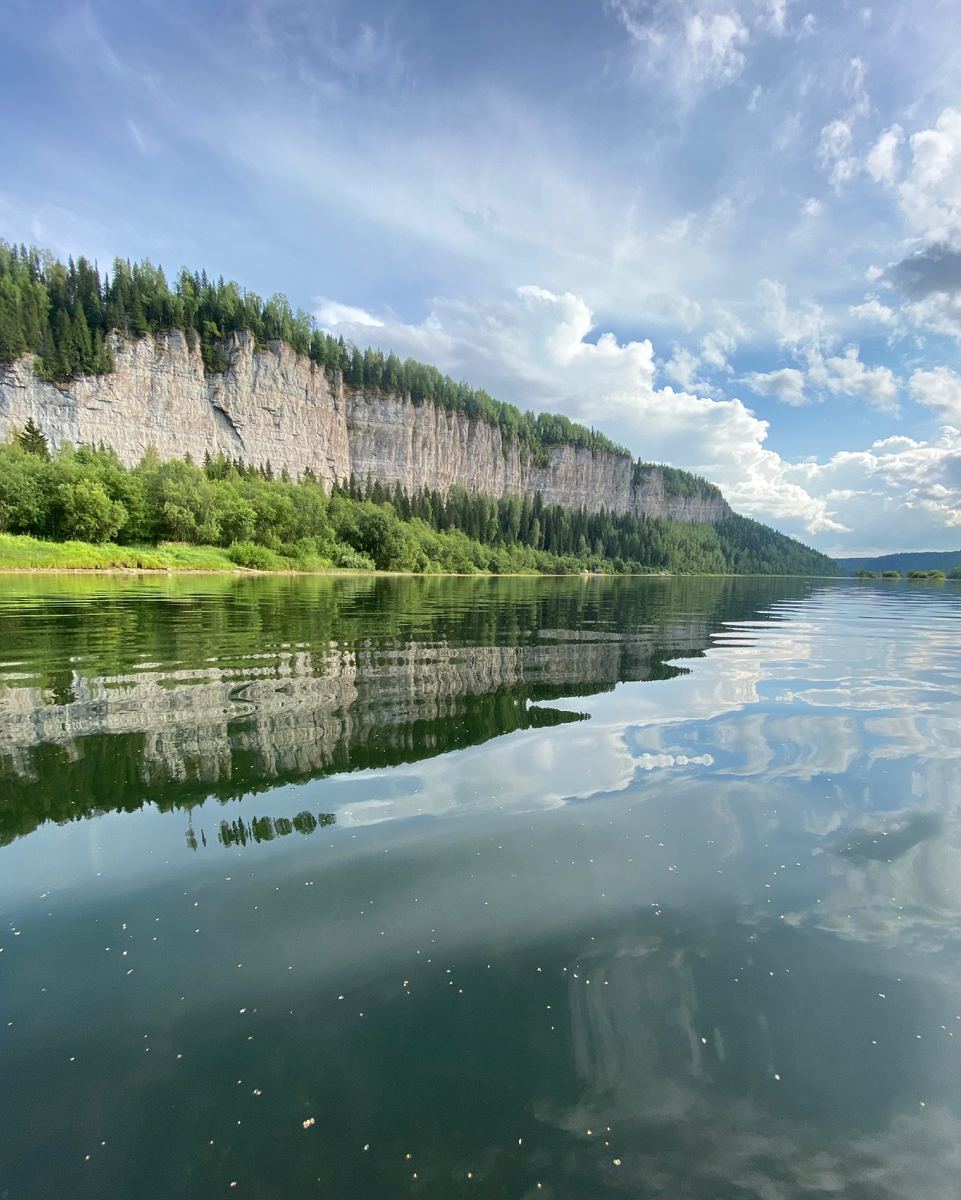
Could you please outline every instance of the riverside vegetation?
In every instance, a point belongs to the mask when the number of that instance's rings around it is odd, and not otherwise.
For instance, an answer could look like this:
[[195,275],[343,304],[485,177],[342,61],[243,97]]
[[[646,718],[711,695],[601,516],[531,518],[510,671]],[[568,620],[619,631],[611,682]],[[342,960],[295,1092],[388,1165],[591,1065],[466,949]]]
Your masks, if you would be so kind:
[[447,497],[426,490],[413,496],[373,481],[346,480],[329,495],[309,472],[295,483],[284,472],[276,479],[269,463],[259,468],[217,457],[200,466],[178,459],[163,462],[149,452],[136,467],[127,470],[109,449],[64,446],[51,455],[41,432],[30,424],[17,439],[0,447],[0,565],[11,567],[104,567],[224,569],[236,566],[266,570],[344,568],[421,572],[570,574],[589,569],[613,573],[669,572],[819,575],[838,574],[834,561],[756,522],[735,515],[716,526],[570,509],[509,495],[498,500],[453,488]]
[[[123,567],[173,569],[321,569],[328,567],[422,572],[575,573],[580,571],[828,575],[840,573],[834,561],[759,523],[735,515],[715,525],[572,509],[509,495],[496,499],[455,489],[411,495],[373,480],[345,480],[329,494],[309,471],[296,480],[264,463],[208,459],[202,466],[149,454],[128,470],[108,448],[61,446],[52,456],[42,431],[29,422],[16,439],[0,447],[0,567]],[[249,331],[260,346],[278,338],[353,389],[366,387],[404,393],[500,426],[505,437],[517,437],[536,462],[548,462],[550,446],[568,444],[602,452],[629,453],[602,434],[555,414],[523,412],[424,364],[347,343],[316,328],[313,319],[278,294],[266,300],[237,286],[182,269],[172,289],[159,267],[116,260],[108,278],[82,257],[66,266],[44,252],[0,243],[0,363],[33,353],[36,373],[55,383],[113,370],[111,336],[136,338],[176,328],[200,346],[207,371],[224,370],[224,341],[237,331]],[[666,494],[720,496],[717,487],[687,472],[662,466]]]

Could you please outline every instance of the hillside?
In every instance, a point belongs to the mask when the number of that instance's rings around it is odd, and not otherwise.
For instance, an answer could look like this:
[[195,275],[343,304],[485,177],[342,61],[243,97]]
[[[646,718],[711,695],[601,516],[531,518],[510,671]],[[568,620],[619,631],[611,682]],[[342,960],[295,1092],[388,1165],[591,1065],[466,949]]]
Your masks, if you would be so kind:
[[[54,486],[74,488],[79,461],[70,447],[108,447],[112,464],[84,461],[79,474],[126,514],[117,522],[93,520],[101,538],[118,536],[123,542],[166,538],[225,546],[252,539],[274,553],[302,537],[332,548],[326,533],[313,528],[292,539],[265,524],[232,521],[198,498],[210,482],[241,490],[252,478],[286,487],[314,485],[351,503],[391,501],[398,521],[429,497],[428,510],[412,516],[436,535],[458,530],[482,547],[518,547],[552,556],[551,563],[524,559],[523,569],[572,569],[590,562],[617,563],[615,569],[834,574],[833,561],[765,527],[735,516],[716,486],[686,471],[637,460],[603,435],[556,414],[523,412],[424,364],[358,348],[324,333],[278,294],[266,301],[232,283],[182,271],[171,289],[159,267],[116,260],[107,279],[83,258],[65,265],[34,249],[0,246],[0,436],[35,430],[67,475]],[[182,460],[222,465],[219,478],[189,484],[192,500],[163,498],[147,520],[123,493],[120,478],[145,486],[159,463]],[[43,537],[87,539],[46,495],[38,474],[36,512],[31,516],[17,498],[11,476],[0,487],[0,529]],[[525,534],[502,514],[466,526],[447,512],[460,494],[530,514]],[[441,564],[452,558],[410,535],[421,551],[393,557],[359,552],[371,560]],[[474,553],[474,569],[515,569],[507,563]],[[161,514],[172,507],[193,515],[167,520]],[[353,547],[350,536],[334,530],[334,542]],[[13,456],[4,470],[22,471]]]
[[922,551],[914,552],[904,552],[872,557],[838,558],[836,561],[846,574],[853,575],[859,567],[876,573],[895,570],[905,576],[909,570],[929,571],[938,569],[947,573],[955,567],[961,565],[961,550],[945,552]]

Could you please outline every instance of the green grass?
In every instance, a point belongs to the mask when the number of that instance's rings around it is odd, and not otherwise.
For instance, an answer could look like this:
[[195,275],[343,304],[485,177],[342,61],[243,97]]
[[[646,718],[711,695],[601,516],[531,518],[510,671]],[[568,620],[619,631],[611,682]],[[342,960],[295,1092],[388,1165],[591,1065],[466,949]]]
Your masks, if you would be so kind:
[[235,572],[239,569],[228,557],[226,550],[211,546],[194,546],[168,543],[157,546],[121,546],[109,543],[98,545],[78,541],[50,542],[23,535],[0,534],[0,570],[75,569],[85,570],[130,569],[221,571]]

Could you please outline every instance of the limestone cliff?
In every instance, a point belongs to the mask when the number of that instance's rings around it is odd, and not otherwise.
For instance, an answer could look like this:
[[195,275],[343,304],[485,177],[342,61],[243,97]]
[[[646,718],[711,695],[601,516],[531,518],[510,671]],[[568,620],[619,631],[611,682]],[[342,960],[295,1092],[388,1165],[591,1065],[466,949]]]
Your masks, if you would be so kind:
[[281,342],[259,349],[249,334],[235,334],[228,348],[228,367],[221,375],[206,374],[200,352],[177,330],[156,338],[112,339],[116,368],[111,374],[79,378],[63,387],[35,376],[29,357],[0,366],[0,436],[32,419],[55,448],[63,442],[110,445],[126,465],[134,465],[150,445],[164,458],[190,456],[199,462],[207,451],[288,470],[296,478],[308,467],[329,486],[353,474],[361,483],[369,477],[391,485],[398,482],[410,493],[425,487],[446,494],[452,485],[493,496],[542,494],[544,503],[714,523],[730,515],[728,504],[717,495],[666,496],[663,476],[657,469],[645,471],[637,484],[631,456],[566,445],[550,448],[548,465],[536,465],[516,437],[504,441],[499,427],[428,403],[415,405],[408,396],[347,392],[338,377],[332,386],[322,370]]

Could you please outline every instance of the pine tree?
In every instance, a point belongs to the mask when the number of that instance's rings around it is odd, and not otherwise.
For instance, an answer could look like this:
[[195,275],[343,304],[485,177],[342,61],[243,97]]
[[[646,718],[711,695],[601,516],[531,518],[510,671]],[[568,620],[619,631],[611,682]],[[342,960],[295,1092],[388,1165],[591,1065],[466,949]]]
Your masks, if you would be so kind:
[[22,448],[28,452],[44,459],[50,459],[48,440],[30,417],[19,435],[18,440]]

